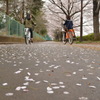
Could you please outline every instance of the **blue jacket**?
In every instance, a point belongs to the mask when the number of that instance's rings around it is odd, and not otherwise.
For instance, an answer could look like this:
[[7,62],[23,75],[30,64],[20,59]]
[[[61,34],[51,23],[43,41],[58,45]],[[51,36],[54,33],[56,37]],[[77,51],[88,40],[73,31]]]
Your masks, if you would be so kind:
[[68,29],[73,29],[73,22],[70,20],[66,20],[64,24]]

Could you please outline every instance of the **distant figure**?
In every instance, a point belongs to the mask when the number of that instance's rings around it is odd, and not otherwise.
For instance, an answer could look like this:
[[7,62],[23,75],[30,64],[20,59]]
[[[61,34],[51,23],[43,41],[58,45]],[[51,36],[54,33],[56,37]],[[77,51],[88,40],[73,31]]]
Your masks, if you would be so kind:
[[73,35],[75,38],[75,33],[73,27],[73,23],[71,19],[70,21],[70,16],[67,16],[67,21],[66,19],[64,25],[63,23],[64,27],[63,25],[65,32],[66,30],[66,38],[69,38],[69,35],[67,34],[68,30],[69,32],[73,32],[74,34]]
[[35,24],[34,23],[32,19],[32,15],[28,13],[25,20],[25,26],[27,29],[28,27],[31,34],[30,37],[30,42],[33,42],[33,32]]
[[64,24],[65,28],[66,32],[67,31],[71,29],[73,29],[73,23],[71,19],[70,21],[70,16],[67,16],[67,21],[66,19]]

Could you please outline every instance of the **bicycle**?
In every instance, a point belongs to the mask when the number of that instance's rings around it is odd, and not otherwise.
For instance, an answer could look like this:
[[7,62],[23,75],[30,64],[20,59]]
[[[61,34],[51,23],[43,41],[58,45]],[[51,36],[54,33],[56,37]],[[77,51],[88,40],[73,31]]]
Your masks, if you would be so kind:
[[26,44],[30,44],[31,42],[31,34],[29,30],[29,28],[25,28],[25,42]]
[[73,43],[76,38],[75,39],[75,34],[73,29],[71,29],[69,30],[64,32],[63,35],[63,42],[65,45],[68,41],[70,45],[73,44]]

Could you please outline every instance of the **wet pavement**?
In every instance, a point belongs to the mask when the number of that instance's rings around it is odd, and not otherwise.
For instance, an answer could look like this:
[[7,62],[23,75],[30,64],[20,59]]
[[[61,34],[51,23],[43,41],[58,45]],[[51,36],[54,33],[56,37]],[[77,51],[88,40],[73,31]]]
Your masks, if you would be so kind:
[[79,46],[66,44],[66,45],[61,44],[63,43],[51,42],[37,42],[39,43],[34,43],[30,45],[20,44],[0,45],[0,100],[100,100],[100,51],[98,50],[89,49],[85,48],[80,48]]

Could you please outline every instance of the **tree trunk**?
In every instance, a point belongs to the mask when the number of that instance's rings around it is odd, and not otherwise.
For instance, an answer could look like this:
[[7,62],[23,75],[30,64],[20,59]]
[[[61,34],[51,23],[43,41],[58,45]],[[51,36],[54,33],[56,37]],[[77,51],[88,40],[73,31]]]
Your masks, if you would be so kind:
[[83,38],[83,0],[81,0],[81,12],[80,25],[80,42],[84,41],[83,40],[82,36]]
[[9,4],[8,0],[6,0],[6,13],[8,16],[9,12]]
[[97,0],[93,0],[93,22],[94,34],[94,38],[95,40],[99,40],[100,39],[99,28],[99,10],[97,13],[96,10],[98,5],[98,1]]

